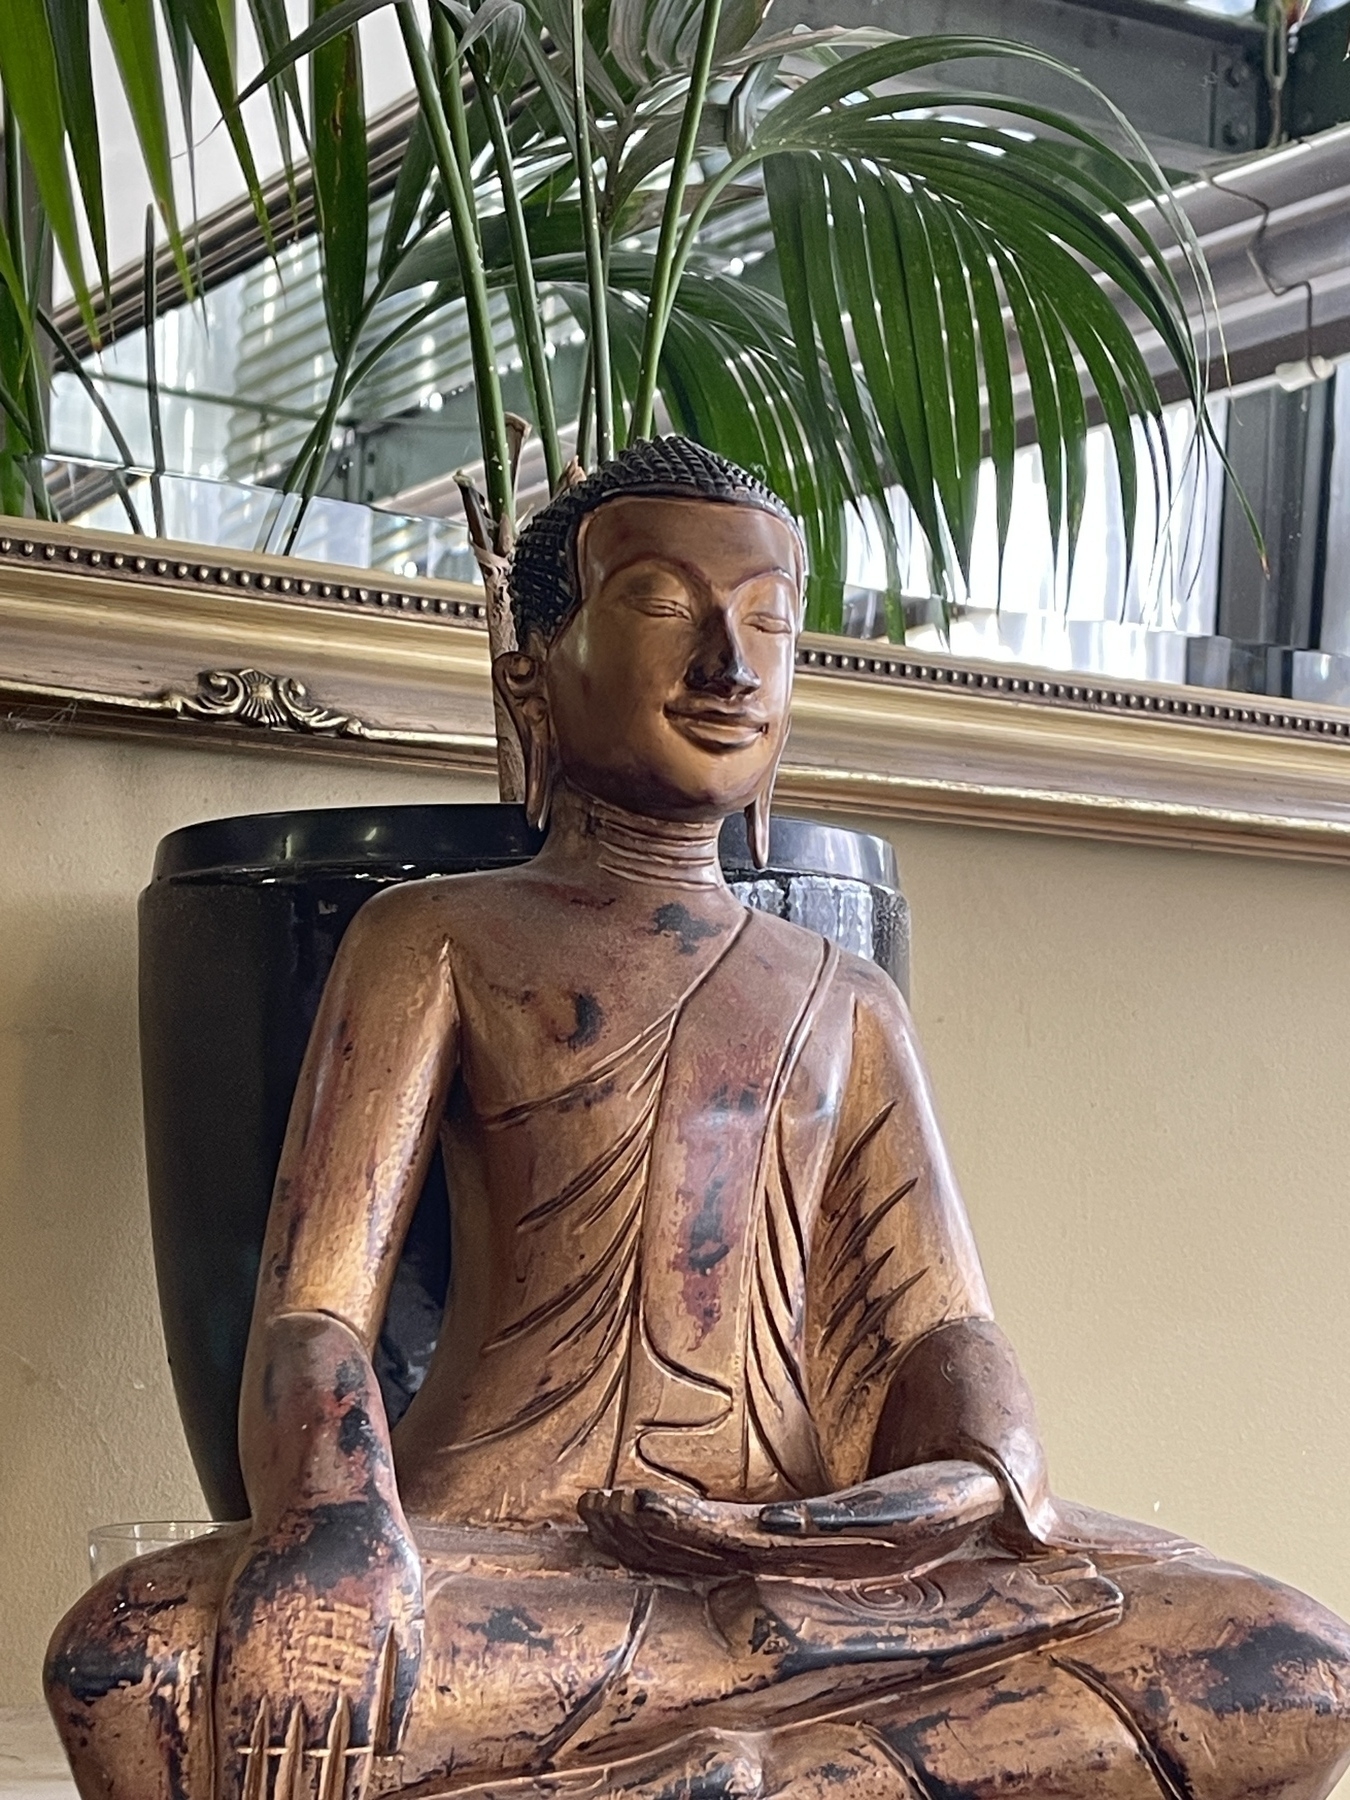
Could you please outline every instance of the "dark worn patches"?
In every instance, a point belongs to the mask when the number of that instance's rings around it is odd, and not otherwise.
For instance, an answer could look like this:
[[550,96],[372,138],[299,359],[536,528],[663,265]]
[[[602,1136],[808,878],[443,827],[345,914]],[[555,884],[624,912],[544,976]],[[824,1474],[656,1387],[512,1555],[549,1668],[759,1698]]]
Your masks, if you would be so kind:
[[183,1592],[150,1600],[144,1597],[128,1598],[123,1590],[118,1600],[116,1611],[119,1620],[133,1616],[142,1620],[173,1612],[187,1603],[188,1595]]
[[1203,1702],[1216,1716],[1258,1712],[1302,1699],[1308,1690],[1310,1675],[1318,1682],[1315,1671],[1327,1661],[1337,1665],[1343,1660],[1337,1650],[1323,1639],[1279,1620],[1252,1628],[1234,1642],[1206,1652],[1203,1661],[1213,1679]]
[[1044,1700],[1046,1692],[1044,1685],[1040,1684],[1032,1688],[997,1687],[989,1696],[987,1706],[990,1711],[1002,1706],[1020,1704],[1027,1701]]
[[677,937],[680,955],[694,955],[701,941],[721,935],[725,927],[695,917],[681,902],[668,902],[658,907],[653,914],[653,935],[672,935]]
[[904,1727],[884,1729],[877,1735],[911,1776],[925,1800],[980,1800],[984,1787],[946,1780],[932,1769],[926,1740],[931,1732],[942,1730],[949,1724],[950,1712],[943,1710],[926,1716]]
[[570,1049],[578,1050],[593,1044],[601,1034],[605,1020],[603,1007],[595,996],[586,992],[578,992],[573,996],[575,1019],[575,1027],[565,1040]]
[[346,1457],[367,1456],[373,1464],[379,1459],[382,1447],[369,1414],[362,1405],[352,1405],[344,1412],[338,1425],[337,1442],[341,1454]]
[[173,1795],[185,1794],[184,1767],[189,1749],[177,1693],[179,1670],[176,1658],[171,1668],[163,1672],[150,1696],[149,1709],[157,1740],[163,1756],[168,1792]]
[[265,1612],[280,1592],[307,1585],[314,1594],[329,1595],[347,1578],[362,1576],[373,1565],[401,1553],[402,1544],[391,1517],[378,1511],[379,1529],[373,1528],[371,1507],[367,1498],[321,1505],[305,1512],[291,1541],[260,1548],[246,1563],[236,1579],[228,1603],[228,1617],[236,1630],[249,1621],[256,1606]]
[[335,1374],[333,1394],[336,1402],[340,1405],[353,1396],[363,1393],[367,1384],[367,1372],[360,1359],[354,1356],[345,1358],[338,1364]]
[[146,1679],[151,1667],[145,1648],[140,1645],[113,1643],[91,1639],[72,1650],[62,1652],[52,1659],[48,1674],[49,1684],[62,1686],[76,1700],[85,1705],[93,1704],[117,1689],[139,1685]]
[[[273,1259],[270,1270],[271,1278],[278,1283],[282,1282],[290,1271],[297,1237],[304,1218],[303,1208],[296,1208],[290,1211],[287,1227],[285,1246]],[[291,1179],[283,1176],[278,1179],[273,1203],[280,1214],[291,1208]]]
[[690,1222],[687,1258],[689,1268],[698,1274],[706,1276],[730,1253],[730,1247],[723,1234],[721,1202],[726,1184],[726,1176],[716,1176],[707,1184],[699,1211]]
[[1165,1800],[1194,1800],[1194,1792],[1186,1771],[1166,1743],[1146,1729],[1127,1702],[1095,1668],[1070,1657],[1055,1656],[1053,1660],[1057,1667],[1074,1676],[1095,1693],[1113,1712],[1134,1740],[1139,1756],[1152,1774]]
[[482,1634],[487,1644],[516,1644],[552,1653],[554,1645],[553,1637],[543,1632],[538,1622],[521,1607],[504,1606],[493,1608],[485,1620],[468,1624],[468,1629]]

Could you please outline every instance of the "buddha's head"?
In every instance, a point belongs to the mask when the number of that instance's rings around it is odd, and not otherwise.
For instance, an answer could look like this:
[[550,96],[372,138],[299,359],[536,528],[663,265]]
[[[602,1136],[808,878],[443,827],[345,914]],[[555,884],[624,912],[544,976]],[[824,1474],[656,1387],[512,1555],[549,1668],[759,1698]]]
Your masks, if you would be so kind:
[[516,723],[526,758],[528,811],[542,824],[557,775],[583,794],[659,819],[709,822],[746,809],[753,843],[765,850],[769,792],[786,737],[796,636],[801,623],[805,555],[800,534],[787,508],[756,478],[690,441],[671,437],[638,443],[540,509],[522,533],[512,562],[510,584],[519,650],[498,658],[493,674]]

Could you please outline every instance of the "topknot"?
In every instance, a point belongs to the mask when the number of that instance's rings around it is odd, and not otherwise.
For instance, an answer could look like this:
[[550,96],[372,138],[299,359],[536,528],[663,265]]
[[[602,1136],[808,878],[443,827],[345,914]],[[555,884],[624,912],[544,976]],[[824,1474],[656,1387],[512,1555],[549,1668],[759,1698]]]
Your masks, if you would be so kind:
[[800,531],[790,509],[759,478],[688,438],[673,435],[635,442],[583,480],[561,492],[531,518],[516,543],[510,566],[509,586],[518,642],[523,646],[532,632],[551,642],[580,606],[575,553],[578,530],[585,517],[612,498],[629,494],[657,497],[694,498],[755,506],[782,519],[800,539]]

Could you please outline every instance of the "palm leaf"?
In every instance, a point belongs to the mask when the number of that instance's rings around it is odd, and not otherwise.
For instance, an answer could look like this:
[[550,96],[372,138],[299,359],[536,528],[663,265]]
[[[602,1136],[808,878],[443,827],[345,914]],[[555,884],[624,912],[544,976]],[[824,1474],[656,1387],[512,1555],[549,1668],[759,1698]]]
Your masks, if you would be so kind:
[[29,308],[27,284],[11,244],[4,219],[0,216],[0,292],[14,310],[14,322],[19,332],[21,341],[30,354],[35,347]]
[[927,234],[942,312],[948,387],[952,412],[955,461],[954,514],[949,517],[959,564],[967,584],[976,516],[983,445],[977,320],[965,259],[953,227],[952,210],[920,190],[913,195]]
[[387,278],[398,264],[425,197],[433,166],[433,157],[430,136],[424,116],[419,112],[413,122],[402,158],[388,214],[379,257],[379,272],[382,279]]
[[[329,333],[335,357],[342,361],[358,329],[365,301],[369,240],[369,158],[363,100],[360,44],[354,28],[324,42],[311,56],[315,194],[324,271],[324,296]],[[316,20],[328,10],[328,0],[314,0]]]
[[175,261],[185,289],[190,292],[192,285],[179,227],[174,189],[167,117],[154,15],[151,0],[101,0],[101,7],[153,195],[166,226]]
[[100,281],[106,294],[110,280],[99,130],[92,71],[87,0],[45,0],[56,62],[62,111]]
[[187,36],[195,48],[222,115],[265,242],[272,248],[271,228],[250,142],[235,101],[234,48],[235,19],[229,0],[162,0],[170,24],[171,36]]
[[190,195],[193,215],[197,210],[196,137],[194,126],[194,92],[195,54],[192,37],[182,8],[172,4],[170,0],[161,0],[161,7],[177,82],[179,107],[185,137]]
[[22,513],[28,485],[29,460],[35,437],[25,401],[27,362],[31,351],[8,287],[0,287],[0,415],[0,509],[10,513]]
[[[57,59],[43,0],[8,0],[4,29],[0,31],[0,80],[17,124],[45,213],[67,271],[87,328],[96,336],[92,306],[83,271],[74,201],[67,168],[65,130]],[[14,153],[14,146],[6,145],[7,154]]]
[[152,451],[150,482],[155,536],[162,538],[166,535],[162,477],[166,469],[157,363],[158,273],[155,252],[154,208],[147,208],[143,268],[143,320],[146,366],[146,396]]
[[[51,341],[62,364],[78,383],[108,431],[126,470],[134,466],[133,453],[117,419],[88,370],[58,326],[45,311],[39,308],[37,314],[38,323]],[[110,472],[115,488],[133,532],[143,536],[143,527],[121,470]]]
[[[995,506],[1000,595],[1004,556],[1011,522],[1014,487],[1016,440],[1015,406],[1001,297],[992,273],[990,247],[982,230],[960,212],[954,211],[950,219],[970,287],[978,331],[991,463],[995,478]],[[1095,293],[1099,291],[1086,276]]]
[[888,374],[894,412],[883,414],[881,421],[897,474],[935,556],[940,575],[944,566],[943,539],[934,479],[934,457],[925,392],[925,372],[919,356],[919,332],[914,320],[910,288],[914,275],[903,260],[893,212],[894,185],[870,168],[858,174],[867,255],[878,295],[885,363],[878,363],[874,381],[884,395],[888,390],[882,369]]
[[[293,119],[303,144],[308,148],[310,141],[296,71],[292,65],[266,84],[269,100],[285,167],[290,175],[293,169],[290,124]],[[284,0],[249,0],[250,13],[264,62],[269,62],[281,53],[290,36]]]
[[1006,251],[996,248],[1001,277],[1010,305],[1029,382],[1047,497],[1047,512],[1053,552],[1057,555],[1063,533],[1065,492],[1065,447],[1059,394],[1045,340],[1037,297],[1029,290],[1014,260]]
[[281,79],[301,61],[350,30],[362,19],[387,6],[397,5],[399,0],[336,0],[335,4],[316,12],[308,27],[282,44],[269,58],[259,73],[237,97],[239,106],[265,87]]
[[844,310],[835,283],[832,258],[821,255],[821,237],[809,241],[805,221],[809,214],[819,232],[824,205],[823,179],[818,168],[802,159],[776,156],[765,165],[766,188],[792,345],[789,355],[802,378],[799,393],[804,425],[828,463],[838,470],[845,460],[856,483],[855,494],[869,498],[884,541],[894,538],[885,492],[886,482],[874,453],[874,439],[853,372],[840,321]]

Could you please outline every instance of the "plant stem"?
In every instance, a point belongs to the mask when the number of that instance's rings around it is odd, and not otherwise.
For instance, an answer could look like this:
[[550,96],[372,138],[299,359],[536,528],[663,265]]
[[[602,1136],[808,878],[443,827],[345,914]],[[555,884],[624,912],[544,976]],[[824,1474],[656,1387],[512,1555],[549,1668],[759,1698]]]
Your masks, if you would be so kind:
[[706,99],[721,12],[721,0],[706,0],[660,227],[631,422],[631,439],[649,437],[653,426],[658,370],[674,289],[673,282],[681,216],[700,123]]
[[[31,320],[32,296],[38,288],[40,255],[29,262],[26,239],[20,140],[16,117],[6,95],[3,110],[3,130],[5,193],[8,236],[19,278],[25,290],[25,307]],[[21,463],[37,516],[49,521],[55,517],[40,463],[47,449],[46,430],[37,351],[30,329],[22,363],[22,403],[26,416],[24,431],[29,451]]]
[[614,453],[613,395],[603,247],[600,229],[590,137],[585,76],[585,34],[583,0],[571,0],[571,50],[573,103],[576,132],[576,147],[591,323],[591,383],[594,393],[597,464],[611,460]]
[[398,0],[397,12],[420,103],[427,122],[437,166],[443,184],[463,280],[488,501],[495,528],[509,537],[514,517],[507,434],[486,283],[471,193],[466,190],[427,48],[422,40],[412,0]]
[[[487,495],[487,535],[475,528],[476,514],[466,509],[471,544],[478,562],[487,604],[489,647],[494,658],[515,648],[514,625],[506,587],[506,570],[514,538],[513,462],[507,430],[472,183],[459,160],[427,47],[421,37],[412,0],[396,0],[399,22],[445,195],[460,266],[472,358]],[[494,719],[497,742],[499,793],[505,802],[523,798],[524,776],[522,756],[510,716],[494,682]],[[451,108],[462,107],[462,89],[452,80]]]
[[546,352],[536,280],[506,124],[498,96],[481,67],[481,60],[470,59],[494,150],[510,241],[517,290],[524,359],[544,455],[550,494],[558,490],[563,468],[549,361]]
[[162,538],[166,535],[162,475],[166,466],[158,385],[156,333],[158,306],[157,269],[155,255],[155,212],[153,206],[146,208],[143,279],[143,313],[146,365],[146,390],[153,463],[150,480],[155,536]]
[[702,226],[717,200],[728,185],[757,160],[755,156],[747,154],[728,164],[713,181],[707,184],[681,233],[669,283],[663,317],[659,323],[663,338],[668,327],[676,296],[686,266]]
[[[440,81],[440,88],[462,181],[467,193],[472,193],[472,156],[467,116],[464,101],[458,47],[448,19],[440,6],[433,1],[430,10],[433,53]],[[479,221],[474,212],[474,229],[481,248]]]
[[[295,492],[303,483],[301,511],[291,525],[284,553],[289,553],[303,521],[305,509],[317,490],[333,432],[343,400],[350,396],[389,350],[404,336],[422,324],[443,303],[434,296],[388,331],[356,366],[352,366],[357,347],[378,303],[384,298],[394,270],[372,289],[363,307],[346,352],[335,368],[324,408],[293,459],[279,491],[284,495]],[[302,417],[283,408],[280,416]]]
[[593,359],[591,348],[588,343],[583,367],[575,452],[576,459],[583,470],[589,466],[590,442],[594,411]]

